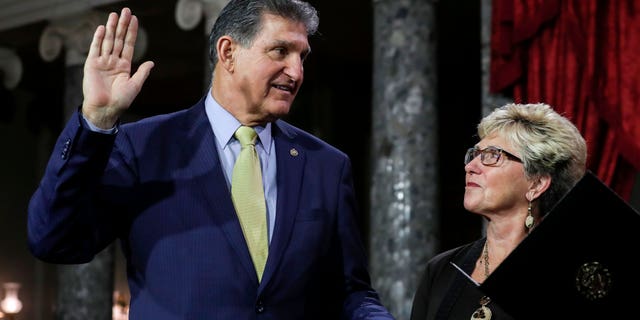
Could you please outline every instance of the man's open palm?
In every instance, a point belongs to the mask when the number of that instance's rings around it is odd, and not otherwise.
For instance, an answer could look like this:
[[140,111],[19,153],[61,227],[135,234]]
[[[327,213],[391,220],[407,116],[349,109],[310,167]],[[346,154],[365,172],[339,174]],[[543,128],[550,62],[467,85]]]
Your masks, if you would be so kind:
[[138,29],[138,22],[136,17],[132,15],[130,9],[123,8],[120,16],[112,12],[109,16],[106,26],[100,26],[96,29],[84,67],[83,89],[84,99],[82,107],[83,115],[96,126],[105,129],[113,127],[121,115],[131,104],[140,91],[154,64],[150,61],[144,62],[133,75],[131,75],[132,61]]

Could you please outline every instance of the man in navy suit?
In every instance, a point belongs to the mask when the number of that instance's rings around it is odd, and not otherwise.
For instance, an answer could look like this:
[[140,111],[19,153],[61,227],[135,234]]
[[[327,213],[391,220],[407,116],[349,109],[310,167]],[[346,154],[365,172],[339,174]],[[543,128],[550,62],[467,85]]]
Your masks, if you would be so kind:
[[[370,284],[366,258],[355,219],[356,209],[350,163],[346,155],[317,138],[279,119],[287,114],[303,80],[303,61],[310,52],[308,37],[317,30],[318,18],[313,6],[298,0],[231,0],[222,11],[211,32],[210,49],[214,69],[211,91],[191,108],[126,124],[118,124],[120,117],[132,103],[153,67],[150,61],[143,63],[132,75],[131,64],[138,26],[137,18],[125,7],[120,14],[111,13],[106,24],[96,29],[84,68],[82,107],[66,126],[58,139],[44,176],[29,205],[28,233],[31,252],[40,259],[54,263],[86,263],[116,239],[120,239],[127,262],[128,281],[131,294],[130,319],[393,319]],[[231,196],[231,175],[240,147],[233,134],[240,125],[254,128],[258,135],[256,146],[260,160],[265,198],[268,254],[261,278],[256,271]]]

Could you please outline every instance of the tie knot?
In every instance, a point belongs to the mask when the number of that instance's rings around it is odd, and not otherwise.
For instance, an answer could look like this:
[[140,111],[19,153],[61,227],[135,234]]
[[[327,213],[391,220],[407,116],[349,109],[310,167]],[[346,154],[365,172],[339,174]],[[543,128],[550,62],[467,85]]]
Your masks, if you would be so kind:
[[234,135],[235,135],[236,139],[238,139],[241,144],[243,148],[249,145],[255,145],[255,141],[257,137],[257,133],[256,132],[253,128],[245,126],[240,126],[236,131]]

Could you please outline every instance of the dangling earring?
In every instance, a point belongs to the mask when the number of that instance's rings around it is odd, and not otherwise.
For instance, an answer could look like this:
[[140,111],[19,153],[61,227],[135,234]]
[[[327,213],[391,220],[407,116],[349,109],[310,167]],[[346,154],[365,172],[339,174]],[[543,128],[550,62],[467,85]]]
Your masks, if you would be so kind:
[[533,202],[529,201],[527,211],[527,216],[525,220],[525,227],[527,228],[527,232],[530,232],[534,226],[534,218],[532,214],[532,203]]

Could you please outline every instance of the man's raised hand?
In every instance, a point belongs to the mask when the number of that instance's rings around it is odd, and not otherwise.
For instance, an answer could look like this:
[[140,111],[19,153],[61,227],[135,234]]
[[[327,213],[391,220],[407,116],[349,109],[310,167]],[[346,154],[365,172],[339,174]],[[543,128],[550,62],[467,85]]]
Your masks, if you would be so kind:
[[112,128],[124,112],[131,104],[140,91],[154,64],[150,60],[141,64],[135,73],[131,76],[132,61],[138,30],[138,21],[136,16],[132,15],[129,8],[123,8],[119,17],[115,12],[110,13],[106,26],[101,25],[96,29],[84,67],[83,90],[84,99],[82,106],[83,115],[94,125],[100,128],[107,129]]

